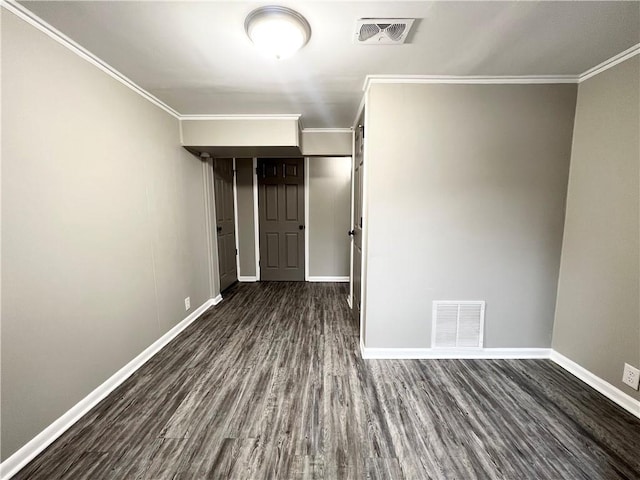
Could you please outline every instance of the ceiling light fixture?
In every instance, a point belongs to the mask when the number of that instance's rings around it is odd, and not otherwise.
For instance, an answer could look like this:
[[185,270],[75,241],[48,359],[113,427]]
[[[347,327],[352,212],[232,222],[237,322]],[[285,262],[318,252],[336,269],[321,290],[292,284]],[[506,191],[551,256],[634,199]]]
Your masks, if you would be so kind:
[[254,10],[245,19],[245,30],[248,36],[257,48],[267,54],[278,59],[290,57],[308,42],[311,32],[310,26],[304,17],[294,10],[279,6],[264,6]]

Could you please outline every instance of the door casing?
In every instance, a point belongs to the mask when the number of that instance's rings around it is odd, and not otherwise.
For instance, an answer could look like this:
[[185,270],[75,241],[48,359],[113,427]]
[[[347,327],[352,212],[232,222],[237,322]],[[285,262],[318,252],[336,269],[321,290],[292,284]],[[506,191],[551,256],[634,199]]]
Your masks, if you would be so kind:
[[352,229],[350,233],[352,237],[352,266],[351,289],[351,309],[352,315],[357,324],[360,324],[362,308],[362,241],[363,237],[362,233],[363,225],[363,185],[364,163],[363,153],[364,149],[364,127],[360,126],[356,130],[354,137],[353,176],[352,177],[353,193],[352,216],[353,220]]
[[234,181],[233,159],[214,159],[214,186],[216,221],[216,235],[218,250],[218,261],[221,292],[228,288],[238,280],[235,222],[235,205],[233,185]]

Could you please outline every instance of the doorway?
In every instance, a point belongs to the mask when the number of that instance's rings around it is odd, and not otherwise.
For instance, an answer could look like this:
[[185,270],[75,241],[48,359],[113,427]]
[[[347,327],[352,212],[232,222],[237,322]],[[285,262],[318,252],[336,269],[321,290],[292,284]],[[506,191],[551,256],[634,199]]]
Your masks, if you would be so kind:
[[353,180],[353,229],[349,232],[352,237],[352,259],[353,263],[351,291],[352,293],[351,301],[352,315],[359,325],[361,316],[362,290],[362,238],[363,216],[363,195],[364,151],[364,127],[360,124],[355,133],[354,143],[355,141]]
[[260,278],[264,281],[305,281],[305,260],[304,159],[298,157],[290,159],[258,159],[257,165],[258,189]]
[[217,158],[214,162],[214,183],[216,223],[220,285],[220,292],[224,291],[238,280],[236,257],[237,253],[236,244],[233,180],[233,159]]

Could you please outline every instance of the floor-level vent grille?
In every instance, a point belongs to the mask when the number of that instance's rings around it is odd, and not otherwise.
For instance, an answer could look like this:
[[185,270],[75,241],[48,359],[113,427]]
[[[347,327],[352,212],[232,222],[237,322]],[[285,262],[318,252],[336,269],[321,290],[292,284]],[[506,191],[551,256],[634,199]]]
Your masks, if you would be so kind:
[[432,348],[481,348],[483,344],[485,301],[433,301]]

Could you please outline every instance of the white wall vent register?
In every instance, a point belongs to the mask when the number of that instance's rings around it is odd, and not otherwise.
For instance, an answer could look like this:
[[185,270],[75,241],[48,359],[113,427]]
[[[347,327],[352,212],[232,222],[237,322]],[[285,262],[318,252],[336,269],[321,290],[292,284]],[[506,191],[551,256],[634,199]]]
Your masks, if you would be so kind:
[[414,21],[414,19],[397,19],[366,18],[357,20],[354,42],[358,44],[383,44],[387,45],[400,44],[404,43]]
[[483,348],[483,341],[485,301],[433,301],[432,348]]

